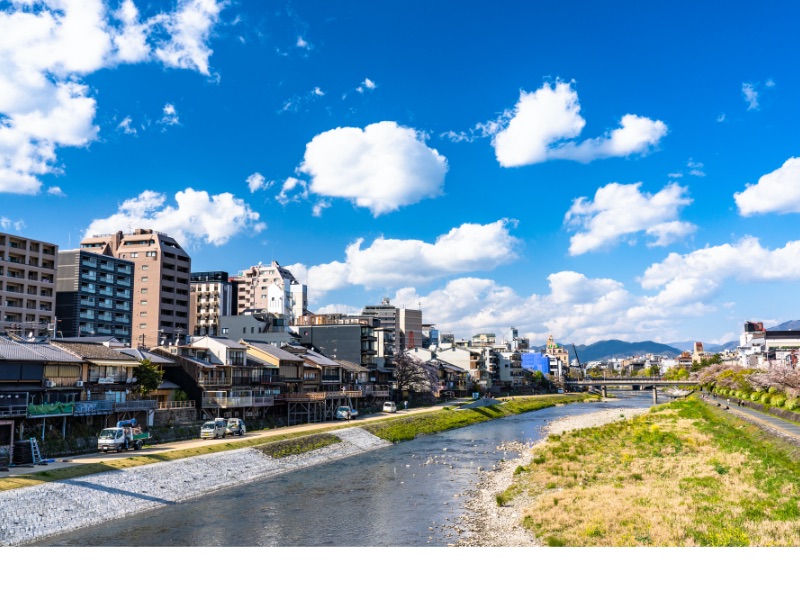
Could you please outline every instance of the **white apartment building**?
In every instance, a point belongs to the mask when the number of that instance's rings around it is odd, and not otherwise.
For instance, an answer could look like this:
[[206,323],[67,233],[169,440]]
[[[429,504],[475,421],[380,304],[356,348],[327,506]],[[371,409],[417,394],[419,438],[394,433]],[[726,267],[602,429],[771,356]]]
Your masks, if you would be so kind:
[[242,271],[230,279],[236,289],[236,315],[248,309],[265,309],[272,314],[279,315],[285,320],[286,325],[295,325],[307,311],[307,286],[301,283],[286,269],[280,266],[275,260],[268,265],[259,264]]

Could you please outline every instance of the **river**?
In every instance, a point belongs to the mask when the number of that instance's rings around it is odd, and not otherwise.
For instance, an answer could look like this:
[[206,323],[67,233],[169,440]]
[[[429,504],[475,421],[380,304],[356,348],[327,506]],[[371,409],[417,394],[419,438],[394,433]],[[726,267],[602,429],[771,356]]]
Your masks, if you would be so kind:
[[605,409],[648,407],[652,401],[651,392],[626,395],[609,403],[570,404],[509,417],[432,435],[307,469],[235,487],[167,507],[50,538],[36,545],[102,547],[108,546],[231,547],[271,546],[276,547],[399,547],[442,546],[455,542],[457,534],[452,527],[463,513],[464,495],[478,484],[481,469],[490,469],[503,459],[513,457],[496,448],[512,440],[530,444],[541,440],[543,427],[557,418]]

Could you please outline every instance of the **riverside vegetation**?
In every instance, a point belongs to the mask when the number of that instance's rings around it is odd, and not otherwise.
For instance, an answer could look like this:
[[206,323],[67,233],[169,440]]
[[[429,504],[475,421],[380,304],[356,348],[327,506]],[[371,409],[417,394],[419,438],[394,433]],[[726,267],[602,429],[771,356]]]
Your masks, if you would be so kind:
[[498,505],[518,503],[522,506],[523,523],[546,545],[557,546],[800,546],[800,449],[699,400],[690,398],[651,408],[646,415],[600,427],[550,436],[539,448],[532,463],[516,470],[512,486],[496,496]]

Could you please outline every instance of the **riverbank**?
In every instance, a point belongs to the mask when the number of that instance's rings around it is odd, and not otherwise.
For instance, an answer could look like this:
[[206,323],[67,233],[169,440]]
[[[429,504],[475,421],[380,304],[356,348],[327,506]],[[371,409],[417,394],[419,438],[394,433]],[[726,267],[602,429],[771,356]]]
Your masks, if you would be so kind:
[[[566,427],[553,427],[550,437],[513,464],[502,466],[495,478],[488,478],[471,505],[470,523],[475,535],[465,537],[461,545],[636,546],[672,547],[681,546],[800,546],[800,464],[796,447],[724,411],[693,398],[653,407],[648,413],[622,421],[616,418],[602,427],[558,432]],[[497,507],[497,493],[505,506]]]
[[[457,546],[474,547],[524,547],[545,545],[529,529],[522,526],[523,517],[522,512],[531,499],[526,495],[517,497],[503,506],[499,506],[497,498],[513,486],[518,469],[527,467],[534,459],[538,450],[543,447],[546,440],[532,445],[525,445],[517,442],[504,445],[501,449],[520,453],[517,458],[500,463],[495,470],[484,473],[478,486],[465,503],[466,512],[456,528],[460,536]],[[558,434],[577,429],[596,427],[647,413],[648,408],[619,410],[611,407],[600,412],[565,417],[552,422],[543,431],[543,435]]]
[[8,491],[0,494],[0,513],[4,517],[0,523],[0,546],[16,546],[31,543],[48,537],[169,505],[224,488],[313,466],[390,445],[357,427],[335,431],[340,442],[313,451],[275,459],[256,448],[245,448],[134,468],[103,472],[79,478]]

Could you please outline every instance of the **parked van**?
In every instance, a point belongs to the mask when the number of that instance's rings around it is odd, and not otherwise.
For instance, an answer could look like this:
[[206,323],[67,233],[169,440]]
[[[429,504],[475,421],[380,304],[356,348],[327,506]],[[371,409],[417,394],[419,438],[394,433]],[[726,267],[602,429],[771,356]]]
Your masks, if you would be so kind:
[[246,433],[246,429],[245,424],[243,420],[238,418],[227,418],[227,424],[226,429],[228,434],[233,435],[237,435],[242,436]]
[[391,413],[396,413],[397,411],[396,403],[392,401],[388,401],[383,404],[382,412]]
[[213,421],[207,421],[202,425],[199,438],[204,439],[208,438],[215,439],[219,437],[225,438],[227,434],[226,428],[224,420],[217,420]]

